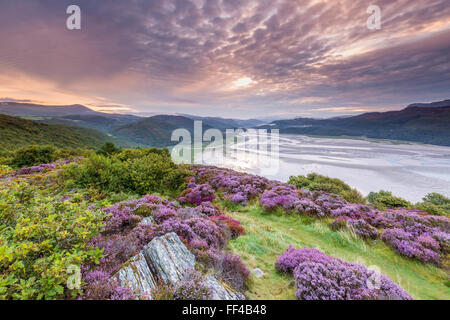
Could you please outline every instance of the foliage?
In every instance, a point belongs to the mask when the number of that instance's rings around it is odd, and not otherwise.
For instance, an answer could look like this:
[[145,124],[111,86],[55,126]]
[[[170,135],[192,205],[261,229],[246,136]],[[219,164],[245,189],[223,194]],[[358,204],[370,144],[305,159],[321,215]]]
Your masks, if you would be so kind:
[[339,195],[347,201],[353,203],[365,203],[364,197],[359,193],[356,189],[352,188],[341,180],[340,179],[327,177],[316,173],[312,173],[305,176],[300,175],[298,176],[291,176],[288,183],[293,185],[299,189],[307,189],[313,191],[323,191],[329,193],[333,193]]
[[435,193],[430,193],[423,198],[423,202],[417,203],[414,207],[418,209],[429,213],[429,214],[442,216],[446,215],[450,215],[450,199],[441,194]]
[[212,290],[205,283],[205,279],[203,275],[199,272],[195,270],[187,270],[185,276],[180,282],[175,289],[175,298],[178,300],[211,300],[212,294]]
[[6,175],[13,173],[13,170],[9,167],[5,165],[0,165],[0,177]]
[[331,257],[316,249],[297,249],[291,247],[276,261],[276,266],[279,271],[293,273],[296,282],[297,290],[296,297],[300,300],[382,300],[408,300],[412,299],[407,293],[390,279],[376,271],[366,269],[364,266],[353,263],[345,262],[337,258]]
[[396,208],[409,208],[413,205],[409,202],[399,197],[393,196],[391,192],[382,190],[378,192],[371,192],[367,197],[367,201],[374,206],[379,209]]
[[[69,186],[76,186],[84,188],[94,187],[105,192],[131,192],[143,195],[144,194],[166,190],[173,192],[182,189],[185,184],[185,179],[189,175],[189,171],[174,164],[167,152],[149,152],[145,149],[141,149],[132,152],[125,150],[120,153],[108,157],[101,155],[91,155],[79,165],[73,166],[65,172],[66,178],[73,184]],[[140,158],[135,156],[139,151],[142,155]]]
[[169,284],[165,284],[164,282],[158,282],[155,288],[153,289],[152,290],[150,294],[154,300],[175,300],[176,295],[176,291],[173,287],[173,286]]
[[[79,148],[94,149],[109,141],[118,142],[118,141],[101,132],[95,130],[73,126],[61,125],[50,125],[28,120],[7,116],[0,113],[0,136],[3,138],[0,142],[0,150],[12,151],[25,146],[34,145],[50,145],[59,148],[64,148],[75,149]],[[34,165],[40,163],[33,163],[25,165]]]
[[6,186],[2,186],[0,190],[0,294],[2,299],[53,299],[80,294],[76,289],[72,291],[66,288],[66,283],[70,275],[67,270],[70,265],[79,266],[84,263],[97,263],[101,255],[101,251],[87,244],[88,240],[99,232],[103,226],[102,220],[104,216],[102,212],[88,209],[84,203],[74,204],[68,201],[61,202],[59,197],[44,196],[40,190],[22,181],[13,181]]
[[113,143],[109,142],[106,142],[101,148],[96,151],[96,153],[100,155],[107,156],[115,154],[120,152],[120,149],[116,148],[116,147]]
[[247,267],[242,261],[239,255],[234,254],[229,251],[225,256],[222,263],[221,278],[228,284],[232,287],[239,290],[244,290],[247,286],[250,275],[250,272]]

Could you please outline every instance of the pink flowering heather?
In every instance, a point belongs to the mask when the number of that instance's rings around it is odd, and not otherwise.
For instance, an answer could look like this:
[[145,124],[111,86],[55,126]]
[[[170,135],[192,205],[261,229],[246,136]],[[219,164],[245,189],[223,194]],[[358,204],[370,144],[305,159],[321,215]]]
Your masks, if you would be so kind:
[[262,193],[268,188],[274,184],[274,183],[265,178],[253,175],[238,172],[228,169],[206,166],[193,166],[192,170],[195,174],[195,181],[198,183],[208,183],[215,190],[221,193],[225,199],[229,200],[236,204],[241,204],[245,206],[248,202]]
[[188,188],[181,193],[178,199],[182,204],[186,204],[199,205],[203,202],[210,202],[214,200],[215,196],[214,191],[209,184],[204,184],[198,185],[194,183],[189,183]]
[[293,274],[296,281],[297,288],[296,297],[300,300],[374,300],[382,299],[397,300],[408,300],[413,299],[404,290],[387,277],[374,271],[368,269],[361,265],[354,263],[345,262],[339,259],[329,256],[318,250],[314,249],[297,249],[291,247],[276,261],[276,268],[281,272],[287,272]]

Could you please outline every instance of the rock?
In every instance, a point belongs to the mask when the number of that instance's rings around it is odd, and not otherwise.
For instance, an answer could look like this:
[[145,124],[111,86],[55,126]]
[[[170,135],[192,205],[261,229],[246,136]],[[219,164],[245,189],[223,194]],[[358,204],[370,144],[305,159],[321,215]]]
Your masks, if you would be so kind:
[[179,281],[183,279],[186,269],[195,269],[195,257],[186,247],[175,233],[170,233],[154,239],[143,249],[143,254],[153,274],[159,279],[165,283],[175,286]]
[[[175,233],[170,233],[154,239],[148,244],[144,248],[142,252],[131,259],[120,269],[114,277],[121,286],[127,286],[147,297],[151,298],[149,293],[157,284],[156,279],[172,286],[176,287],[185,276],[188,269],[195,269],[195,257],[186,247]],[[242,293],[236,292],[228,286],[218,281],[216,277],[212,275],[208,275],[205,280],[205,284],[212,289],[212,300],[245,300],[246,298]]]
[[156,282],[149,267],[145,258],[143,254],[139,252],[139,254],[133,257],[126,263],[122,267],[115,275],[113,279],[117,280],[119,285],[123,287],[130,287],[133,291],[138,292],[143,295],[151,299],[150,291],[156,287]]
[[245,296],[241,293],[237,292],[234,291],[225,284],[225,285],[219,282],[214,276],[210,275],[206,277],[206,279],[205,284],[212,289],[212,300],[246,300]]
[[252,271],[256,278],[260,278],[263,277],[265,273],[260,269],[258,268],[254,268]]

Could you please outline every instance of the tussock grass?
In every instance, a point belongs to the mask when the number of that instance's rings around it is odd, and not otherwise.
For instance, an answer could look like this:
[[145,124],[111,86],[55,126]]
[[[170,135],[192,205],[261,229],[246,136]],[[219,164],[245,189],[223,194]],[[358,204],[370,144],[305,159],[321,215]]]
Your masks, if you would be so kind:
[[251,277],[248,293],[249,299],[295,299],[295,285],[293,277],[277,273],[274,266],[277,259],[291,244],[298,248],[306,247],[319,249],[329,255],[348,261],[356,262],[367,267],[377,266],[381,272],[397,283],[416,299],[450,299],[450,289],[446,284],[448,277],[445,271],[434,266],[403,258],[396,254],[380,240],[367,242],[359,238],[352,231],[344,231],[334,232],[328,226],[326,221],[321,221],[306,217],[263,213],[261,207],[254,203],[246,207],[241,207],[227,214],[241,221],[247,230],[247,234],[238,238],[230,243],[230,249],[240,255],[250,270],[257,267],[263,270],[266,274],[261,278]]

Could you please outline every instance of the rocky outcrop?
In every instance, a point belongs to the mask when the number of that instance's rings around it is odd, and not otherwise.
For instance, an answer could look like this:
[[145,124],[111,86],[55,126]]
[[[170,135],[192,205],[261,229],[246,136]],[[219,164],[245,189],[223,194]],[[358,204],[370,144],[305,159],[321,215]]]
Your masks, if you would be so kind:
[[[115,276],[120,285],[130,287],[135,290],[146,296],[150,293],[152,289],[156,287],[156,279],[172,286],[176,287],[179,282],[183,280],[187,270],[195,268],[195,257],[186,247],[175,233],[170,233],[154,239],[144,248],[142,252],[134,257],[122,267]],[[243,294],[236,292],[228,286],[218,281],[216,277],[209,274],[206,278],[205,284],[212,289],[212,300],[244,300],[245,296]]]
[[154,277],[151,271],[143,254],[141,253],[132,258],[118,271],[114,277],[117,281],[120,286],[126,287],[130,287],[134,292],[139,292],[141,296],[144,296],[151,299],[151,290],[156,287],[156,282]]
[[175,233],[170,233],[154,239],[143,249],[143,253],[151,270],[156,277],[165,283],[175,286],[179,281],[183,279],[186,270],[195,268],[195,257],[186,247]]

